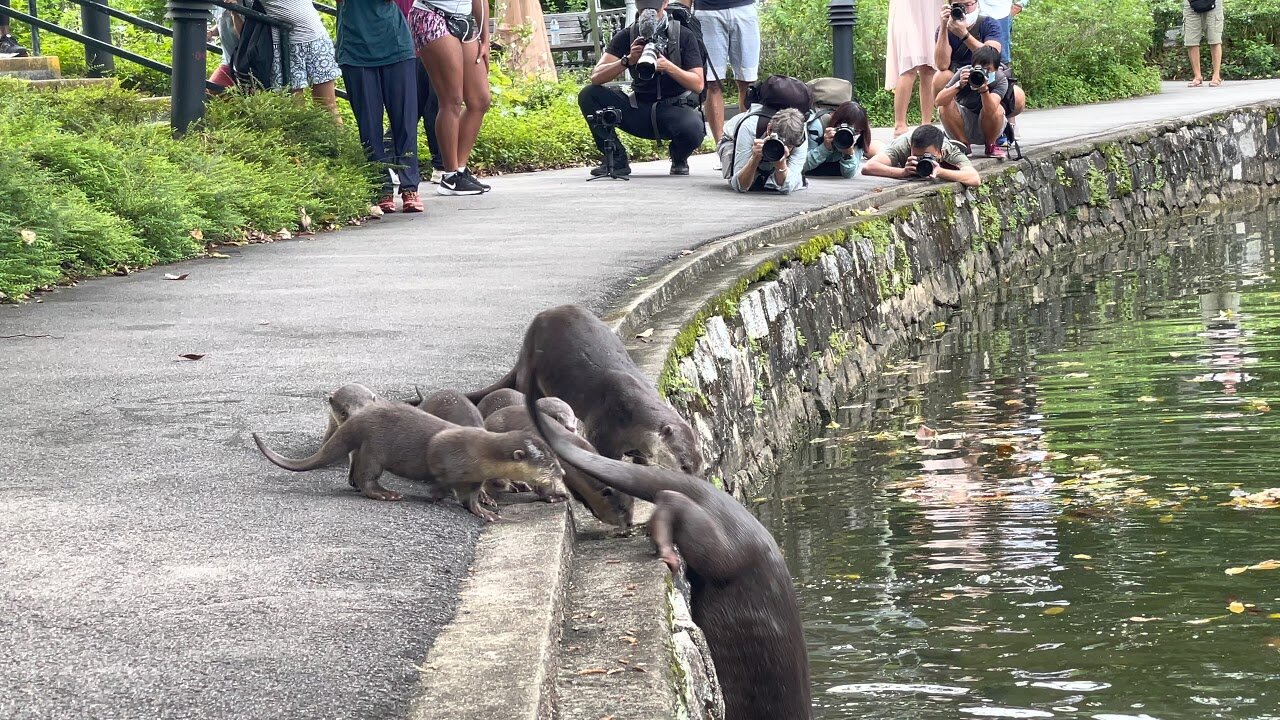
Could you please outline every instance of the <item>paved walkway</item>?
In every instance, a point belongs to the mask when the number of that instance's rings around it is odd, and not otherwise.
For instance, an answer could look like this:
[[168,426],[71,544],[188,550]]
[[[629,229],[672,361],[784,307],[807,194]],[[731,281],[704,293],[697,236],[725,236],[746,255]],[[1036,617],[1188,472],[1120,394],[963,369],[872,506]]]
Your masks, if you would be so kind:
[[[230,259],[187,262],[122,278],[101,278],[23,306],[0,306],[0,336],[0,392],[0,711],[4,718],[388,718],[403,715],[429,645],[452,612],[457,581],[466,572],[480,524],[454,504],[376,503],[348,491],[342,468],[293,475],[268,464],[253,447],[248,432],[261,430],[280,449],[299,456],[315,447],[324,425],[324,393],[354,379],[393,396],[410,394],[413,385],[470,389],[488,383],[508,368],[522,330],[537,310],[572,301],[600,310],[625,287],[686,247],[882,187],[882,180],[820,180],[796,196],[733,195],[701,156],[691,178],[668,177],[665,162],[637,165],[631,182],[585,182],[582,169],[497,178],[494,193],[478,198],[428,198],[428,216],[393,216],[361,229],[234,251]],[[1108,105],[1030,113],[1019,124],[1026,145],[1280,96],[1280,80],[1196,89],[1168,85],[1161,96]],[[191,273],[184,281],[165,281],[164,273]],[[185,352],[205,355],[198,362],[178,359]]]

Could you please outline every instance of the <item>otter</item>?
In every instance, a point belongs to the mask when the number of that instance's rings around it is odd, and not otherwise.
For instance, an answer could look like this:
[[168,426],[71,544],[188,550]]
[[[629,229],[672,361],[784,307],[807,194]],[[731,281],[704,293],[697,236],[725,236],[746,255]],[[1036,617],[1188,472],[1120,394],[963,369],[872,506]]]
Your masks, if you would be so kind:
[[[624,528],[631,528],[634,502],[631,496],[619,492],[571,466],[564,467],[564,483],[571,496],[584,506],[598,519],[607,524]],[[517,430],[537,432],[524,404],[500,408],[485,419],[485,428],[492,432],[506,432]],[[595,454],[596,450],[591,444],[576,433],[572,433],[567,440],[587,452]],[[554,422],[556,418],[543,411],[545,401],[553,398],[543,398],[536,404],[543,416]]]
[[[521,352],[514,368],[492,386],[466,394],[474,402],[502,388],[519,389],[536,383],[541,397],[550,396],[562,398],[585,424],[587,439],[606,457],[618,459],[631,455],[638,463],[659,465],[697,476],[703,473],[703,461],[693,429],[661,398],[630,357],[618,336],[590,312],[577,306],[567,305],[540,312],[526,331]],[[535,347],[546,351],[555,360],[538,364],[536,369],[525,364],[524,357]]]
[[[496,414],[507,413],[511,418],[509,407],[519,407],[521,417],[524,413],[524,395],[517,390],[501,389],[485,396],[478,406],[487,426],[489,418]],[[577,417],[572,408],[563,400],[553,397],[545,397],[538,401],[539,410],[571,432],[577,432]]]
[[329,394],[326,399],[330,407],[327,428],[323,437],[324,442],[328,440],[342,423],[346,421],[353,413],[381,399],[378,395],[368,388],[358,383],[349,383]]
[[468,427],[485,427],[484,418],[473,402],[462,393],[455,390],[445,389],[434,392],[424,398],[419,394],[419,402],[415,404],[419,409],[456,425]]
[[290,471],[308,471],[329,465],[351,454],[349,484],[374,500],[397,501],[403,496],[380,485],[377,480],[385,470],[407,479],[436,484],[433,499],[441,499],[440,488],[451,490],[460,503],[477,516],[490,522],[498,517],[481,506],[485,484],[491,481],[512,480],[529,483],[549,503],[566,499],[556,488],[564,472],[542,439],[527,432],[491,433],[485,430],[454,425],[408,405],[379,400],[354,412],[311,457],[296,460],[281,456],[270,449],[256,432],[252,436],[259,449],[270,462]]
[[524,405],[524,394],[512,388],[501,388],[485,396],[476,404],[482,416],[486,418],[495,411],[513,405]]
[[808,720],[812,718],[809,665],[797,599],[786,562],[774,539],[745,506],[724,491],[692,475],[654,466],[642,466],[591,454],[573,444],[572,435],[535,412],[540,377],[532,362],[539,351],[530,346],[526,351],[526,405],[536,428],[566,466],[574,467],[616,489],[656,504],[648,527],[660,558],[677,577],[682,556],[690,589],[692,619],[704,632],[725,698],[725,717],[734,720]]

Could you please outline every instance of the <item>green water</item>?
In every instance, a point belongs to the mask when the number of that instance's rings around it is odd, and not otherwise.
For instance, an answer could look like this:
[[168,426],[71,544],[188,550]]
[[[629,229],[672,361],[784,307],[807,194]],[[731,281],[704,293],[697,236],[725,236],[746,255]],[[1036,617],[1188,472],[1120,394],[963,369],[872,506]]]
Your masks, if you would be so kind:
[[985,717],[1135,719],[1280,719],[1280,569],[1268,570],[1264,561],[1280,558],[1280,510],[1223,506],[1238,495],[1280,486],[1280,305],[1280,206],[1245,214],[1189,219],[1177,230],[1151,229],[1061,256],[1037,276],[1008,282],[921,333],[904,358],[839,412],[836,423],[805,444],[755,507],[786,553],[800,592],[811,656],[816,717],[900,720]]

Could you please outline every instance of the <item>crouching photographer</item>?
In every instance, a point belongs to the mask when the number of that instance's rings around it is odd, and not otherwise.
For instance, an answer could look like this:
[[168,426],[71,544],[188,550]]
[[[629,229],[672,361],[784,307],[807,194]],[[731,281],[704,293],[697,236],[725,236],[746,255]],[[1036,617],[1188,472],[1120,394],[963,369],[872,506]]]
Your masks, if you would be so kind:
[[[703,57],[694,31],[666,13],[667,0],[636,0],[638,14],[636,22],[616,33],[591,74],[590,83],[579,93],[579,106],[604,157],[604,163],[590,172],[594,176],[627,177],[631,172],[628,155],[615,134],[618,128],[634,136],[654,140],[670,140],[671,175],[689,175],[688,157],[701,145],[705,130],[699,107],[704,84]],[[605,85],[622,76],[628,70],[633,78],[630,96],[618,87]]]
[[975,144],[983,144],[987,157],[1005,157],[1006,153],[1003,144],[1009,119],[1021,113],[1025,107],[1025,98],[1021,88],[1013,84],[1006,71],[1000,68],[1001,51],[985,45],[973,54],[973,64],[959,69],[938,95],[936,100],[948,135],[959,142],[966,152]]
[[866,162],[862,171],[864,175],[908,180],[917,179],[931,179],[952,182],[958,182],[970,187],[978,187],[981,183],[981,177],[958,144],[946,138],[940,129],[932,125],[921,125],[909,135],[900,136],[879,153]]

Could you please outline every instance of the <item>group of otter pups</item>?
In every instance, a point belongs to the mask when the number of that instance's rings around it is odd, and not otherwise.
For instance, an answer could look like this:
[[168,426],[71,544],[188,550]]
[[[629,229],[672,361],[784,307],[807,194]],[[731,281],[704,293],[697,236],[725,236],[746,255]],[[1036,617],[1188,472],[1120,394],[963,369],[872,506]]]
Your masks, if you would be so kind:
[[515,367],[493,386],[467,394],[443,390],[411,403],[384,401],[362,386],[349,385],[330,395],[331,421],[324,445],[309,459],[294,461],[275,454],[254,434],[259,449],[274,463],[289,470],[311,470],[351,457],[349,483],[368,497],[387,501],[400,498],[376,482],[383,471],[432,484],[438,498],[448,489],[473,513],[491,520],[489,493],[524,483],[548,501],[560,500],[559,481],[600,520],[625,527],[630,525],[633,497],[655,503],[648,527],[659,556],[675,574],[683,564],[689,583],[692,618],[705,634],[725,697],[727,720],[800,720],[811,718],[809,670],[798,605],[787,565],[773,537],[740,502],[702,478],[703,461],[693,429],[665,402],[631,359],[617,335],[592,314],[573,305],[540,312],[528,329]]

